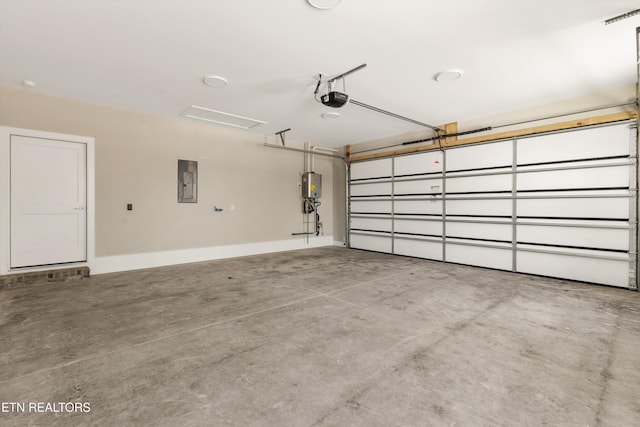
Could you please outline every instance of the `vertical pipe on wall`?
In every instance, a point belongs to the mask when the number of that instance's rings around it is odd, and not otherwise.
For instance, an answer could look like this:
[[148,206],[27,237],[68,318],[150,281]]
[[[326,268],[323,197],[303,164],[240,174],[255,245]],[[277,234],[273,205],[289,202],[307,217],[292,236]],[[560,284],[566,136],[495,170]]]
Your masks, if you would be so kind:
[[[308,141],[304,143],[304,162],[303,173],[310,172],[309,166],[310,158],[309,151],[310,145]],[[303,209],[303,228],[305,231],[305,235],[306,243],[309,244],[309,213],[305,213]]]
[[314,157],[313,155],[315,152],[322,151],[333,153],[337,153],[340,151],[337,149],[330,148],[326,147],[314,146],[310,148],[311,154],[310,168],[309,171],[314,172]]

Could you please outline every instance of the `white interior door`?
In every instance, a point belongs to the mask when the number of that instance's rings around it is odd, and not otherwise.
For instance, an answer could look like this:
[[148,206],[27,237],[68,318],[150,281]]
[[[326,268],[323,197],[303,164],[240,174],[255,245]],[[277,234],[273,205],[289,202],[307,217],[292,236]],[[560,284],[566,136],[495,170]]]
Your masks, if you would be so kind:
[[10,149],[10,264],[12,268],[87,261],[87,217],[86,212],[87,190],[86,174],[87,166],[87,144],[81,143],[15,135],[11,135]]

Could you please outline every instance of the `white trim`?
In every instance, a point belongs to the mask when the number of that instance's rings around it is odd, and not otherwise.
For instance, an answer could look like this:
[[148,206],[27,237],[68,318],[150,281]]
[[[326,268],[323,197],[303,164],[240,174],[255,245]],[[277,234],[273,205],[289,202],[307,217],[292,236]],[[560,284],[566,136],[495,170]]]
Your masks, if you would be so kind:
[[11,130],[0,126],[0,274],[4,274],[8,273],[10,260],[9,256],[10,244],[9,240],[10,232],[10,139]]
[[[82,136],[0,126],[0,275],[30,271],[40,271],[89,265],[91,269],[95,258],[95,138]],[[11,135],[18,135],[30,137],[59,140],[86,144],[87,178],[87,263],[79,263],[15,269],[10,269],[10,244],[9,240],[10,232],[10,145]]]
[[272,241],[242,244],[177,250],[101,257],[97,257],[91,265],[91,275],[133,270],[189,263],[215,260],[236,257],[310,248],[335,245],[332,235],[309,239],[309,244],[303,239]]

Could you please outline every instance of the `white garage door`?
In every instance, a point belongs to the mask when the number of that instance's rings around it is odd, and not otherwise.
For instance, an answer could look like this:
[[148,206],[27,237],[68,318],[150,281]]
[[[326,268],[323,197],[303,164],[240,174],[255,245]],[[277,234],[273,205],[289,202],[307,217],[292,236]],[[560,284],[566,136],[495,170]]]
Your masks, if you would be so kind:
[[635,120],[618,123],[489,143],[353,163],[350,172],[350,246],[356,248],[444,261],[637,289],[636,272],[637,229],[636,170],[637,160]]

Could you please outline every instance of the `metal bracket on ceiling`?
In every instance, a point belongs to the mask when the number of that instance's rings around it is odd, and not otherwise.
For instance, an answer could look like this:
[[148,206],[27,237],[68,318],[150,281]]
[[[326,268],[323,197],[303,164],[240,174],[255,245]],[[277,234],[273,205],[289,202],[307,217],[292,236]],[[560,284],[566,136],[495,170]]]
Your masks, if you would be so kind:
[[287,128],[287,129],[277,132],[274,134],[279,136],[281,140],[282,146],[285,146],[285,133],[291,130],[291,128]]

